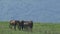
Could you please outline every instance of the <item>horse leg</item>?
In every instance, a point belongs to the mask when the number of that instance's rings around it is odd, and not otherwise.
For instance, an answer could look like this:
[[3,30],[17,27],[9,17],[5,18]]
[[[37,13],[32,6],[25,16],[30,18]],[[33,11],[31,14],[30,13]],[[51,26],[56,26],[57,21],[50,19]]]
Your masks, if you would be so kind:
[[22,24],[21,28],[23,31],[24,26]]
[[30,28],[31,33],[32,32],[32,28]]
[[21,28],[18,24],[18,29],[21,30]]
[[14,25],[14,29],[16,30],[16,25]]
[[10,23],[9,28],[12,29],[12,25]]
[[33,21],[32,24],[31,23],[30,27],[31,32],[33,28]]
[[30,30],[32,33],[32,28],[34,27],[30,26]]
[[30,24],[28,27],[28,30],[32,32],[32,28],[33,28]]
[[25,32],[26,31],[28,30],[28,26],[26,24],[24,27]]

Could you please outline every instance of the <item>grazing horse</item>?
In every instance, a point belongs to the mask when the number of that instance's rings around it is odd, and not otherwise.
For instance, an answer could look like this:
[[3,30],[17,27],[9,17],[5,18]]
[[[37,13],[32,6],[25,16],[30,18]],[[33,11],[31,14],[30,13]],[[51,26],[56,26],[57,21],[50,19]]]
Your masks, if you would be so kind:
[[17,25],[19,30],[19,27],[20,21],[16,20],[10,20],[10,25],[9,26],[12,30],[12,25],[16,31],[16,27]]
[[22,30],[24,29],[27,29],[32,31],[33,25],[33,21],[21,21],[22,25],[21,23],[22,28],[21,26]]

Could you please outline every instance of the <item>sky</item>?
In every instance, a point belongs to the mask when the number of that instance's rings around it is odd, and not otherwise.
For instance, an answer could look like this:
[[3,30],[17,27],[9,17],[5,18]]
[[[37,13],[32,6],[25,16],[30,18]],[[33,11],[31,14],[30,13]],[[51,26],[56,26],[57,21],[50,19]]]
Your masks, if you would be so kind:
[[60,22],[60,0],[0,0],[0,21],[8,21],[13,19],[16,20],[31,20],[35,22]]

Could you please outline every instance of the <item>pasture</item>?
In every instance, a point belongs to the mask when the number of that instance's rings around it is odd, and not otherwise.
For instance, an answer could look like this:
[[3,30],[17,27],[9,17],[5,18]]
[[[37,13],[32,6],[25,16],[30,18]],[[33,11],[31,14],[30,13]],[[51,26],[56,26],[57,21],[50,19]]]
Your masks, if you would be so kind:
[[13,28],[12,30],[10,29],[9,28],[9,23],[7,22],[0,22],[0,34],[60,34],[60,24],[47,23],[36,23],[32,24],[35,25],[33,27],[33,31],[32,32],[28,31],[19,31],[17,28],[16,32]]

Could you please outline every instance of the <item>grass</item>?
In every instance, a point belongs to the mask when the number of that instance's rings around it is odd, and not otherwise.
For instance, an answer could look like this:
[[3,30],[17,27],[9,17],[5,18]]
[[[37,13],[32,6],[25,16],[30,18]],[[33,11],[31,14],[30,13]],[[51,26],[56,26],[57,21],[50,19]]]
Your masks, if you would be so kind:
[[33,30],[33,32],[27,31],[19,31],[17,28],[17,31],[16,31],[12,29],[13,30],[9,29],[9,23],[7,22],[0,22],[0,34],[60,34],[60,24],[47,23],[34,23]]

